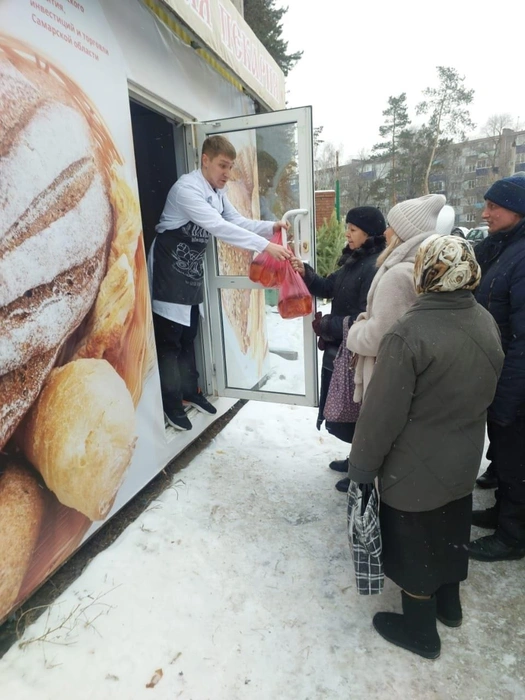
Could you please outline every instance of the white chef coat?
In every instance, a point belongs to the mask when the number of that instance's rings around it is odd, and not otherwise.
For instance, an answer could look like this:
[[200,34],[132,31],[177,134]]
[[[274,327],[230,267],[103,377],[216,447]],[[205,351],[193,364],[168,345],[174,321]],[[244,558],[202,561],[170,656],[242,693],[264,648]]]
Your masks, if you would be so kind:
[[[156,229],[158,233],[179,228],[191,221],[225,242],[245,249],[261,252],[267,247],[269,238],[273,235],[273,221],[256,221],[243,217],[233,206],[227,198],[226,189],[214,190],[199,168],[188,174],[181,176],[169,191],[163,211]],[[152,299],[153,312],[181,325],[190,326],[191,306],[160,301]],[[151,290],[152,286],[154,241],[148,256],[148,270]],[[204,306],[200,303],[199,307],[202,315]]]

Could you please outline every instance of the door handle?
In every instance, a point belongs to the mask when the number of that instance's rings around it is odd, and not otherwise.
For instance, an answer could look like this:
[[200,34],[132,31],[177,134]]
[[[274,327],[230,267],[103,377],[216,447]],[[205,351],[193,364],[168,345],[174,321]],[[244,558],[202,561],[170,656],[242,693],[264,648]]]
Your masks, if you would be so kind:
[[[309,252],[309,244],[307,240],[303,242],[301,235],[301,229],[299,225],[297,232],[298,234],[293,236],[294,243],[294,253],[297,258],[301,258],[301,252],[303,255]],[[291,223],[292,232],[295,234],[295,223],[297,219],[301,219],[308,215],[309,211],[306,209],[293,209],[286,212],[282,217],[283,221],[290,221]],[[286,247],[287,245],[287,234],[286,229],[281,229],[282,233],[282,245]]]

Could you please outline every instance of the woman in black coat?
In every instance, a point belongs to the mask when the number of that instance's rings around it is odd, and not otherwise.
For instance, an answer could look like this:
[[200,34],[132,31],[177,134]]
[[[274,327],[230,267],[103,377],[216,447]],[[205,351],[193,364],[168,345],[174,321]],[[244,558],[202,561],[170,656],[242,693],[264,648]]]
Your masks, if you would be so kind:
[[[333,370],[333,361],[343,338],[343,319],[349,317],[349,326],[353,323],[358,315],[366,309],[367,294],[376,271],[376,263],[379,255],[385,248],[384,232],[386,228],[385,220],[378,208],[363,206],[350,209],[346,216],[346,234],[347,244],[339,261],[339,269],[327,277],[322,277],[316,274],[312,267],[296,258],[292,260],[293,267],[302,275],[309,290],[315,297],[332,300],[331,313],[323,316],[318,312],[312,325],[317,336],[319,348],[324,351],[322,366],[320,395],[317,428],[320,429],[324,419],[324,407]],[[351,443],[356,423],[335,423],[327,421],[325,426],[329,432],[345,442]],[[337,471],[347,472],[347,460],[332,462],[330,466]]]

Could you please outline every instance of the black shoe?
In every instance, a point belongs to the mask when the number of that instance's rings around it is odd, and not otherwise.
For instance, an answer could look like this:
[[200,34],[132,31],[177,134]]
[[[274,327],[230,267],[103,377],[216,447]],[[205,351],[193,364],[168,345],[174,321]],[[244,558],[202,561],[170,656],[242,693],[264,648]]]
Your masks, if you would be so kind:
[[347,473],[348,471],[348,460],[346,459],[344,460],[335,460],[331,462],[330,461],[329,468],[335,471],[343,473]]
[[344,493],[348,492],[350,480],[348,477],[347,477],[340,480],[336,483],[335,488],[339,491]]
[[521,559],[525,557],[525,545],[512,546],[505,543],[495,534],[476,539],[468,545],[468,549],[470,558],[481,561],[494,562],[494,561],[515,560]]
[[462,611],[459,593],[459,582],[442,585],[436,592],[436,617],[443,624],[449,627],[459,627],[462,623]]
[[476,484],[483,489],[490,489],[498,487],[498,481],[495,472],[494,468],[491,463],[484,473],[479,476],[476,480]]
[[190,421],[183,410],[182,413],[174,411],[165,411],[164,413],[167,423],[174,428],[180,430],[184,431],[188,431],[192,429],[192,425]]
[[200,390],[198,393],[184,398],[183,403],[188,404],[194,407],[201,412],[212,414],[217,414],[217,409],[207,400]]
[[373,625],[376,630],[384,639],[393,644],[429,659],[439,658],[441,645],[439,636],[436,627],[436,596],[429,599],[418,599],[408,596],[403,590],[402,595],[403,614],[381,612],[376,614],[373,619]]
[[496,505],[484,510],[476,510],[472,512],[472,525],[477,527],[496,530],[498,522],[498,514],[499,510]]

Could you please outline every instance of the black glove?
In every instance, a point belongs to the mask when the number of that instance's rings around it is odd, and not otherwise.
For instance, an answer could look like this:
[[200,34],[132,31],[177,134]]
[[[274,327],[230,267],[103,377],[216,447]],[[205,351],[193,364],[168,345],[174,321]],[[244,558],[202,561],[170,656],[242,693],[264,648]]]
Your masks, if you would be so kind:
[[321,326],[322,312],[319,311],[315,313],[314,319],[312,322],[312,326],[314,333],[318,336],[322,335],[321,334]]

